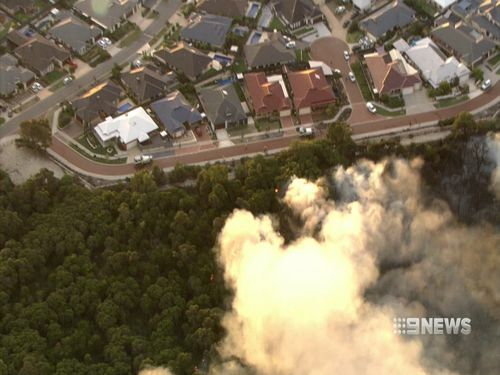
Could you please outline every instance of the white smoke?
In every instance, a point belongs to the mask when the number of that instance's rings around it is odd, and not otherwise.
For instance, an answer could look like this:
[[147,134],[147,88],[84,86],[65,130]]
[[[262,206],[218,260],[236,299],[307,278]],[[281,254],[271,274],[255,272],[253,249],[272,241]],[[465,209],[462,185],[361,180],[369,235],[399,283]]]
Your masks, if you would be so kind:
[[500,133],[496,133],[490,135],[487,139],[487,143],[489,151],[490,158],[495,165],[495,169],[492,174],[491,179],[491,191],[495,194],[496,198],[500,200]]
[[[238,359],[261,375],[402,374],[493,374],[500,364],[495,358],[499,345],[494,336],[459,338],[452,348],[444,337],[407,340],[393,333],[394,316],[470,316],[476,324],[478,315],[499,318],[500,294],[499,252],[500,237],[495,229],[487,226],[472,229],[458,225],[443,202],[428,201],[422,196],[419,172],[422,162],[418,160],[410,162],[397,160],[378,163],[364,161],[348,169],[339,168],[334,175],[337,198],[335,203],[326,199],[326,189],[316,184],[299,179],[292,181],[284,199],[294,213],[301,217],[306,227],[303,237],[287,245],[268,216],[255,217],[249,212],[238,210],[227,220],[219,239],[219,259],[225,271],[225,279],[235,292],[232,310],[222,320],[228,334],[220,348],[223,359]],[[231,362],[231,370],[221,365],[211,370],[217,374],[239,373],[242,369]],[[462,345],[480,351],[480,355],[463,356]],[[312,235],[314,226],[318,226],[317,235]]]
[[140,371],[138,375],[172,375],[172,372],[169,370],[165,368],[161,367],[155,367],[153,368],[147,368]]

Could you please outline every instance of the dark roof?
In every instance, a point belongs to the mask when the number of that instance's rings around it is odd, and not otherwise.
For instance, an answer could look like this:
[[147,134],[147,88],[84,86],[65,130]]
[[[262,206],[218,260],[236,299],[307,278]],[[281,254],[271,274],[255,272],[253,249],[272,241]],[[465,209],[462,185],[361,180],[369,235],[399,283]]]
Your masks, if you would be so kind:
[[317,68],[294,72],[288,72],[288,78],[293,94],[293,99],[295,108],[303,108],[321,106],[327,105],[335,102],[335,97],[331,86],[326,79],[321,69]]
[[199,15],[193,18],[189,24],[180,31],[180,37],[185,40],[191,41],[195,41],[208,44],[217,47],[223,47],[224,44],[232,23],[232,18],[207,14],[205,15]]
[[207,13],[228,17],[233,18],[244,17],[248,6],[248,0],[205,0],[198,5],[198,9]]
[[157,97],[159,95],[166,92],[170,88],[174,86],[177,82],[172,72],[165,75],[162,75],[146,67],[142,67],[133,70],[127,73],[122,74],[122,81],[130,90],[136,98],[140,102]]
[[97,26],[87,24],[76,17],[71,15],[54,26],[49,30],[49,34],[55,39],[60,40],[63,44],[77,52],[83,48],[95,38],[103,33]]
[[82,96],[72,101],[72,105],[75,110],[77,116],[86,123],[90,123],[97,119],[115,114],[117,110],[117,105],[123,90],[118,86],[110,82],[97,85]]
[[214,125],[218,125],[226,123],[236,123],[246,119],[247,117],[245,111],[242,106],[239,98],[233,85],[229,84],[224,86],[208,87],[200,89],[199,94],[199,98],[208,118]]
[[306,18],[313,18],[321,15],[320,9],[314,4],[312,0],[280,0],[275,6],[276,11],[279,13],[291,24],[302,21]]
[[22,67],[18,66],[16,58],[8,54],[6,54],[0,57],[0,94],[5,96],[9,95],[14,92],[17,88],[17,83],[25,83],[36,77],[34,73]]
[[475,14],[471,18],[472,23],[476,25],[479,29],[484,30],[488,33],[493,37],[497,39],[500,39],[500,28],[488,19],[485,15],[479,15]]
[[1,0],[0,4],[8,10],[14,13],[15,13],[21,10],[30,10],[35,8],[35,0]]
[[74,4],[74,8],[80,12],[85,14],[90,17],[101,26],[108,29],[113,27],[121,22],[123,17],[127,14],[132,11],[133,8],[137,6],[139,0],[110,0],[106,1],[82,0]]
[[451,6],[451,10],[462,19],[466,17],[468,14],[472,14],[474,12],[478,9],[480,5],[480,1],[472,0],[462,0],[458,2]]
[[19,46],[25,43],[30,39],[17,30],[13,30],[7,34],[7,40],[16,46]]
[[16,48],[14,52],[26,66],[35,71],[42,72],[48,68],[53,62],[56,59],[62,62],[70,58],[70,53],[64,49],[59,47],[54,43],[42,37],[37,37],[30,40]]
[[415,11],[407,6],[402,1],[398,0],[388,4],[382,8],[367,17],[360,22],[360,26],[372,35],[377,38],[381,37],[387,32],[397,27],[401,28],[407,25],[413,21],[415,15]]
[[192,125],[202,120],[202,117],[200,113],[190,105],[179,91],[175,91],[167,96],[167,97],[151,104],[151,107],[166,130],[173,135],[178,132],[185,130],[184,124]]
[[470,28],[463,25],[455,27],[449,24],[443,24],[432,31],[432,36],[438,41],[455,51],[459,58],[469,64],[474,62],[495,48],[495,43],[488,38],[481,35]]
[[261,43],[244,46],[244,52],[247,65],[251,68],[261,66],[265,66],[277,64],[284,64],[294,62],[296,59],[296,55],[294,49],[286,49],[286,42],[279,32],[271,34],[270,39]]
[[163,62],[175,69],[184,73],[189,79],[195,79],[204,72],[212,61],[212,59],[200,51],[181,42],[177,47],[169,50],[160,50],[155,52],[155,56]]
[[277,111],[277,112],[291,108],[291,100],[286,96],[280,83],[276,81],[274,82],[269,82],[266,76],[262,71],[257,73],[249,73],[244,76],[245,85],[249,93],[254,110],[258,114],[265,114]]

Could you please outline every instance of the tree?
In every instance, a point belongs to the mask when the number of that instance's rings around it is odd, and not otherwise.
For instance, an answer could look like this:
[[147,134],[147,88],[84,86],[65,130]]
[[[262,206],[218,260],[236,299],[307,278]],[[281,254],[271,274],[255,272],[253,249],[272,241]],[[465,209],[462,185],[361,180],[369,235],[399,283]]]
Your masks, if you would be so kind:
[[111,75],[113,79],[119,81],[121,77],[121,74],[122,68],[119,64],[115,63],[114,64],[112,70],[112,74]]
[[50,146],[52,137],[51,133],[51,129],[49,123],[47,119],[36,119],[22,122],[20,126],[20,138],[16,139],[16,143],[18,146],[31,148],[39,151],[43,151]]
[[482,69],[476,67],[472,70],[471,75],[474,79],[476,82],[481,81],[484,79],[484,73]]

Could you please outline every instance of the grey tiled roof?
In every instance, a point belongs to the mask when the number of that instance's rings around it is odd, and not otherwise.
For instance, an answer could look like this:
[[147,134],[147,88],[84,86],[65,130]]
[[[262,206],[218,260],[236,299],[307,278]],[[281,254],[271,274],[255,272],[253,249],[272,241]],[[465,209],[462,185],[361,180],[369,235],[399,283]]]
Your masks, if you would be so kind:
[[211,58],[200,51],[194,48],[181,43],[175,48],[168,50],[160,50],[155,52],[155,56],[160,60],[176,70],[184,73],[189,79],[195,79],[204,72],[212,61]]
[[229,84],[224,86],[210,87],[200,89],[199,94],[199,98],[209,120],[215,125],[225,124],[226,122],[230,124],[239,122],[247,118],[246,114],[242,106],[239,98],[233,85]]
[[248,6],[248,0],[205,0],[199,3],[198,9],[210,14],[213,14],[233,18],[244,17]]
[[74,5],[74,8],[80,12],[96,20],[98,23],[107,28],[111,28],[121,22],[122,17],[129,13],[133,8],[137,6],[139,0],[111,0],[105,1],[101,0],[97,1],[93,0],[81,0]]
[[11,94],[15,91],[17,87],[17,83],[26,83],[31,80],[35,78],[35,74],[29,70],[19,66],[17,66],[17,59],[11,55],[6,54],[0,57],[0,95],[6,96]]
[[321,12],[317,5],[314,4],[312,0],[280,0],[275,6],[276,11],[278,12],[291,24],[301,21],[306,18],[314,18],[321,15]]
[[208,44],[217,47],[221,47],[224,45],[226,37],[230,29],[232,22],[231,18],[207,14],[207,15],[198,16],[187,26],[180,31],[180,37],[185,40],[191,41],[195,41]]
[[177,82],[172,71],[168,74],[162,75],[146,67],[140,67],[122,75],[122,82],[128,87],[135,97],[140,102],[157,97],[159,95],[166,92],[170,88],[174,86]]
[[382,36],[387,32],[397,27],[401,28],[409,24],[413,21],[415,15],[415,11],[407,6],[401,1],[395,1],[385,6],[361,21],[360,26],[375,37],[378,38]]
[[50,41],[42,37],[38,37],[28,41],[14,50],[14,52],[27,67],[37,72],[43,72],[52,64],[55,59],[62,62],[70,58],[70,53],[64,49],[60,48],[52,41]]
[[194,124],[202,120],[201,114],[189,104],[180,92],[177,91],[170,94],[165,98],[155,102],[150,106],[155,113],[160,121],[168,132],[173,135],[178,132],[185,130],[184,124],[186,123],[190,125]]
[[49,34],[55,39],[59,40],[64,44],[75,51],[79,51],[87,45],[87,43],[91,43],[93,39],[102,34],[102,31],[97,27],[93,25],[91,26],[80,20],[74,16],[70,16],[64,19],[50,29]]
[[247,64],[250,68],[269,65],[290,63],[296,61],[296,55],[294,49],[286,49],[286,42],[280,33],[273,33],[268,41],[256,44],[244,46],[244,53]]

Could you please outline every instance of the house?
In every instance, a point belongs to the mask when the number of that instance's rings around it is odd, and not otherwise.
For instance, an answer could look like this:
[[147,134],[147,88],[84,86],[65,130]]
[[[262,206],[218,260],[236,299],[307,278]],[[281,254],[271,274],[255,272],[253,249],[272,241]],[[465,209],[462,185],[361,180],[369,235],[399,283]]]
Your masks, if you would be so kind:
[[396,49],[386,52],[382,48],[374,53],[366,54],[364,57],[373,86],[373,93],[378,94],[392,95],[399,94],[410,94],[422,88],[422,83],[417,70],[408,64]]
[[101,121],[105,118],[113,115],[117,112],[120,99],[124,91],[118,86],[110,82],[103,83],[93,88],[83,95],[70,103],[75,111],[75,118],[85,125],[94,125]]
[[202,0],[198,6],[198,10],[205,13],[228,17],[231,18],[243,18],[246,14],[248,6],[248,0]]
[[433,40],[446,51],[454,55],[462,62],[468,66],[473,67],[481,62],[495,51],[496,46],[493,41],[469,27],[461,23],[454,25],[446,23],[434,29],[431,33]]
[[355,8],[359,9],[361,11],[365,11],[369,10],[372,6],[372,0],[353,0],[353,4]]
[[14,53],[18,58],[22,64],[40,76],[43,76],[53,71],[56,66],[62,67],[64,63],[71,58],[71,54],[64,49],[59,47],[52,41],[50,41],[42,37],[37,37],[29,40],[15,49]]
[[500,39],[500,25],[491,20],[488,16],[479,14],[473,14],[470,19],[471,25],[474,29],[478,31],[487,37],[491,38],[499,45]]
[[90,19],[94,23],[106,31],[113,32],[133,14],[140,9],[140,4],[139,0],[110,0],[104,1],[84,0],[80,0],[73,6],[74,10],[83,16]]
[[201,122],[203,118],[199,111],[190,105],[179,91],[175,91],[167,96],[167,97],[151,104],[151,108],[155,114],[157,118],[164,128],[172,138],[177,138],[185,134],[186,129],[185,125],[193,126]]
[[386,34],[386,33],[395,29],[402,28],[414,21],[416,12],[400,0],[397,0],[386,5],[362,20],[359,24],[360,28],[365,31],[372,40],[377,40]]
[[232,84],[226,84],[228,85],[211,87],[201,88],[198,94],[200,102],[205,111],[207,117],[210,122],[213,129],[220,128],[229,128],[236,125],[246,124],[247,120],[247,116],[236,91]]
[[263,68],[275,65],[280,65],[292,63],[296,61],[296,54],[294,49],[286,47],[287,42],[279,32],[267,34],[267,39],[260,43],[254,44],[249,44],[244,46],[244,53],[247,67],[251,69],[259,68]]
[[7,11],[11,13],[16,13],[20,12],[28,14],[35,12],[37,8],[36,5],[35,0],[3,0],[0,2],[0,6],[4,8]]
[[454,57],[446,57],[437,46],[430,38],[424,38],[415,42],[411,47],[402,39],[395,42],[394,46],[400,53],[404,53],[412,64],[419,70],[422,76],[432,87],[437,88],[441,82],[445,81],[450,82],[455,79],[458,79],[460,84],[464,84],[470,76],[470,71],[465,65],[461,63]]
[[335,103],[335,97],[331,86],[326,79],[321,69],[317,68],[293,72],[288,72],[287,76],[291,87],[293,98],[294,108],[301,114],[305,114],[317,109],[325,107],[331,104]]
[[7,43],[7,47],[13,50],[21,45],[25,44],[29,39],[25,35],[21,33],[17,30],[12,30],[7,34],[6,39]]
[[297,29],[303,26],[313,24],[321,21],[324,19],[324,15],[316,4],[311,0],[278,0],[271,4],[274,12],[283,22],[286,26],[292,30]]
[[320,68],[325,76],[332,76],[333,74],[332,68],[327,64],[322,61],[318,61],[310,60],[308,63],[310,68]]
[[163,49],[155,52],[154,57],[161,63],[166,65],[171,69],[184,74],[188,78],[193,81],[197,79],[212,67],[212,58],[193,47],[188,46],[185,42],[180,42],[177,46],[171,49]]
[[284,116],[290,115],[292,104],[282,77],[282,75],[274,76],[278,78],[269,80],[263,72],[258,72],[254,73],[248,73],[244,75],[245,88],[254,111],[257,116],[279,115]]
[[457,0],[432,0],[432,2],[436,5],[438,9],[443,10],[447,9],[449,7],[457,2]]
[[222,48],[225,43],[226,37],[230,29],[232,22],[231,18],[208,14],[204,15],[196,15],[192,17],[188,25],[180,31],[180,38],[189,42],[195,42],[209,45],[216,48]]
[[8,54],[6,54],[0,57],[0,96],[4,97],[16,93],[19,87],[20,86],[25,88],[27,83],[35,79],[35,74],[29,70],[19,66],[16,58]]
[[67,48],[80,55],[85,54],[89,48],[93,46],[96,41],[102,34],[102,30],[93,25],[89,25],[72,15],[70,15],[64,19],[49,30],[49,34],[53,39],[67,47]]
[[178,83],[173,72],[168,73],[163,75],[155,71],[148,67],[139,67],[141,68],[134,69],[127,73],[122,74],[121,79],[124,85],[129,91],[136,101],[141,103],[145,101],[155,99],[164,94],[170,89],[171,89]]
[[144,143],[150,140],[150,133],[158,129],[157,124],[142,107],[138,107],[114,118],[108,117],[94,128],[94,133],[101,144],[105,147],[117,142],[121,149],[129,150],[141,143]]

